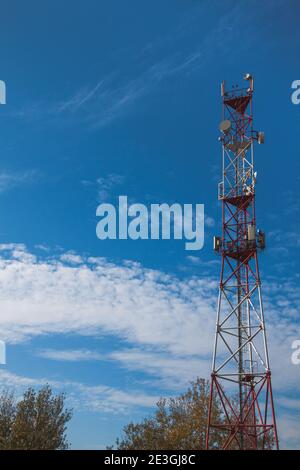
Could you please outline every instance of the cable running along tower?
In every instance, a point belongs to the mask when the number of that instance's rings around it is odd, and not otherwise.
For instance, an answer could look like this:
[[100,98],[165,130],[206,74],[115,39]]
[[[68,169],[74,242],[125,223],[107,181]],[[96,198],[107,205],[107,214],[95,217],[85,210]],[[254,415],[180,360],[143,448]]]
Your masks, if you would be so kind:
[[[271,383],[271,376],[265,326],[258,261],[258,253],[265,248],[265,234],[257,229],[255,211],[255,189],[257,174],[254,170],[254,143],[264,144],[264,133],[253,130],[252,100],[253,96],[253,76],[246,74],[247,87],[241,88],[234,86],[230,91],[226,91],[224,81],[221,86],[221,93],[223,105],[223,119],[220,125],[222,152],[222,178],[218,188],[218,198],[222,204],[222,235],[214,238],[214,250],[221,255],[221,269],[213,359],[206,447],[211,450],[217,446],[223,449],[262,449],[279,448]],[[213,413],[212,400],[218,400],[222,410],[222,420],[217,420]]]

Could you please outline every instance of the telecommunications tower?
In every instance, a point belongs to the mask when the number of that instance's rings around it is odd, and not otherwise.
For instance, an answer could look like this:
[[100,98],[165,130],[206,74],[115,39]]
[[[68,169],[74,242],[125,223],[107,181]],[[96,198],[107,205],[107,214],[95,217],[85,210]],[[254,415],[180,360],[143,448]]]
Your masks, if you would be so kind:
[[[247,73],[244,78],[248,85],[244,88],[234,87],[229,91],[225,90],[225,82],[221,86],[223,117],[220,126],[220,141],[222,145],[222,178],[218,188],[218,197],[222,204],[222,235],[214,238],[214,250],[221,255],[221,269],[213,359],[206,443],[206,449],[220,448],[225,449],[263,449],[278,448],[278,440],[271,382],[271,377],[258,263],[258,253],[265,248],[265,233],[257,229],[255,210],[255,190],[257,174],[254,168],[254,143],[264,144],[264,133],[253,130],[252,100],[253,96],[253,77]],[[214,403],[218,403],[222,411],[221,416],[215,412]]]

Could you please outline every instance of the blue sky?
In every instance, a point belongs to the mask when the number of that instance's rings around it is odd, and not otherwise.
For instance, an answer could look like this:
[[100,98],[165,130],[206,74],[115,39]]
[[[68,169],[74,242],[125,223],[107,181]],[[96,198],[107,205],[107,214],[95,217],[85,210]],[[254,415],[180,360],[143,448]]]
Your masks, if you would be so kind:
[[[219,261],[211,250],[212,235],[220,231],[220,207],[217,201],[217,184],[220,172],[220,148],[217,139],[221,114],[220,81],[236,84],[246,71],[255,76],[255,127],[266,132],[266,144],[256,149],[257,191],[257,214],[260,225],[267,233],[268,248],[260,260],[280,435],[282,447],[300,447],[300,367],[291,363],[292,341],[300,338],[299,317],[299,141],[300,107],[291,103],[291,83],[299,78],[299,2],[295,0],[213,0],[95,1],[3,1],[1,5],[2,26],[0,32],[1,64],[0,78],[7,83],[7,105],[1,106],[0,217],[1,266],[0,275],[0,335],[7,343],[7,365],[0,367],[1,385],[13,386],[18,394],[27,385],[39,386],[47,381],[57,390],[66,390],[75,415],[69,427],[69,437],[73,448],[98,449],[112,443],[126,423],[149,414],[158,397],[179,394],[195,376],[209,377],[210,371]],[[115,203],[120,194],[128,195],[129,200],[147,204],[154,202],[205,203],[205,246],[195,253],[184,251],[184,241],[100,241],[96,236],[96,208],[100,201]]]

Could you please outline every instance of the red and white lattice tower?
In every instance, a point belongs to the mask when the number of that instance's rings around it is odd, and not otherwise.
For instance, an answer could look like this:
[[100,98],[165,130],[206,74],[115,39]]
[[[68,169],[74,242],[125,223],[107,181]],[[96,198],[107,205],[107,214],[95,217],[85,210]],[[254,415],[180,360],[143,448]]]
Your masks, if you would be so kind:
[[[220,126],[222,149],[222,180],[219,184],[219,192],[218,197],[222,204],[222,236],[214,238],[214,249],[222,256],[221,269],[213,359],[206,448],[239,449],[262,449],[279,448],[271,383],[271,376],[265,326],[258,261],[258,253],[265,248],[265,237],[263,231],[257,230],[255,210],[255,190],[257,175],[254,169],[254,143],[264,144],[264,133],[253,131],[252,99],[253,95],[253,77],[248,73],[244,78],[248,84],[246,88],[233,87],[230,91],[226,91],[224,81],[221,87],[223,106],[223,119]],[[216,418],[212,404],[215,399],[222,408],[222,418]]]

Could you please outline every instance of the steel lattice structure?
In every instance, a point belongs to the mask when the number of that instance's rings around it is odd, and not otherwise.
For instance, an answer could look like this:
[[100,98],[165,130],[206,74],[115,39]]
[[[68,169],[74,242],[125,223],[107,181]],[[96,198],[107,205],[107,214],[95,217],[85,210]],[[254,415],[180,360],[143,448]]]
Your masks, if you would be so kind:
[[[271,374],[268,353],[258,260],[258,252],[265,247],[265,234],[256,228],[255,199],[256,172],[254,170],[254,143],[264,143],[264,133],[253,131],[252,99],[253,95],[253,77],[248,74],[244,77],[250,87],[244,88],[233,87],[231,91],[226,91],[224,81],[221,90],[223,105],[223,120],[220,125],[222,149],[222,180],[220,184],[218,197],[222,204],[222,237],[214,237],[214,248],[222,257],[212,371],[208,423],[206,442],[207,449],[217,447],[216,433],[223,449],[255,449],[278,448],[278,440],[271,382]],[[213,400],[218,400],[222,410],[222,419],[216,422],[212,410]]]

